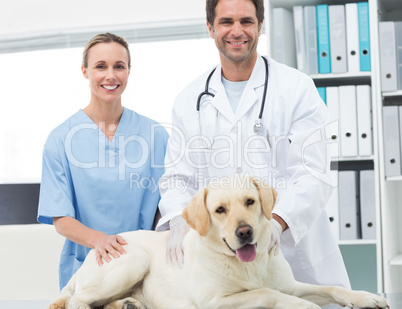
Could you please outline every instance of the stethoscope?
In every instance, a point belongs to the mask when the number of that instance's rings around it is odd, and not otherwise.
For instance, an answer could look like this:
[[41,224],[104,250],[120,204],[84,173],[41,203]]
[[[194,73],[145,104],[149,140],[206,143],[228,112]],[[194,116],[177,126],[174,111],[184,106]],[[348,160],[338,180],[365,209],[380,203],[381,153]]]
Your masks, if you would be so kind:
[[[264,61],[265,67],[265,78],[263,96],[259,114],[257,119],[254,124],[253,129],[254,133],[258,133],[262,131],[263,127],[262,120],[263,112],[264,112],[266,96],[268,85],[268,62],[266,58],[262,57]],[[216,95],[208,91],[209,87],[210,80],[216,69],[216,66],[210,73],[208,77],[207,78],[205,85],[205,90],[199,94],[197,101],[196,108],[197,114],[198,112],[198,117],[200,129],[200,135],[201,133],[201,129],[200,110],[201,100],[204,95],[208,95],[212,97],[216,97],[214,96]],[[266,134],[266,136],[270,147],[271,147],[269,134],[267,129]],[[209,148],[213,146],[211,144],[211,146]]]

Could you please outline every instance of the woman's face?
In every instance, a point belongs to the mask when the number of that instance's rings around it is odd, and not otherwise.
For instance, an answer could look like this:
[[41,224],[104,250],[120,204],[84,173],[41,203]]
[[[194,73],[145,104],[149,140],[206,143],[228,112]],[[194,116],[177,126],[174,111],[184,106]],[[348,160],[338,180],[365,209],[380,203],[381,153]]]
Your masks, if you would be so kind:
[[99,43],[90,48],[88,55],[88,64],[87,68],[81,67],[84,77],[88,79],[90,83],[91,93],[91,101],[96,101],[100,103],[105,103],[112,104],[116,102],[121,104],[121,96],[126,87],[130,71],[128,64],[128,52],[125,47],[120,44],[115,42],[109,43]]

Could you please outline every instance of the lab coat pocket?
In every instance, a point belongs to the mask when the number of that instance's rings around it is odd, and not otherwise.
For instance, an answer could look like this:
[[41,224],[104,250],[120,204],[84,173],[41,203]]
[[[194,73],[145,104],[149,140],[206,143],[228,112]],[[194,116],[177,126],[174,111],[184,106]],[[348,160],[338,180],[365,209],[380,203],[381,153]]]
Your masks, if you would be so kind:
[[[246,140],[243,146],[243,159],[245,164],[251,168],[251,170],[257,170],[265,169],[269,170],[275,167],[272,161],[272,155],[271,148],[268,141],[266,137],[261,135],[253,135],[248,139]],[[266,175],[266,172],[261,174]]]
[[314,267],[324,259],[330,255],[334,254],[338,250],[338,246],[336,241],[333,235],[330,227],[327,223],[327,217],[325,211],[318,219],[316,223],[312,226],[310,230],[296,246],[295,248],[297,252],[300,262],[301,269],[305,269]]

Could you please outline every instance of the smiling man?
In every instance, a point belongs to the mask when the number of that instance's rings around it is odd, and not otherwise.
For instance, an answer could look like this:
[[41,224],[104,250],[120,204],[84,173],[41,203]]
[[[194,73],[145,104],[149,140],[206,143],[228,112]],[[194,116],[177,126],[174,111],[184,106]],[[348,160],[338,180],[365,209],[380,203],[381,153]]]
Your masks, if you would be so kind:
[[[167,259],[175,265],[183,262],[182,239],[189,228],[181,217],[182,211],[197,190],[214,179],[229,177],[237,173],[268,180],[279,191],[271,222],[272,236],[270,248],[275,251],[280,247],[291,266],[295,278],[299,281],[316,284],[350,286],[345,267],[336,241],[332,234],[325,210],[325,206],[332,191],[332,187],[327,172],[325,129],[329,119],[327,110],[317,91],[311,78],[303,73],[279,63],[269,57],[262,57],[256,51],[264,20],[264,0],[206,0],[207,25],[210,36],[214,40],[220,56],[220,63],[214,70],[206,72],[184,89],[176,98],[173,110],[173,134],[169,140],[165,161],[165,173],[160,182],[161,200],[159,206],[162,216],[157,230],[172,229],[167,251]],[[323,171],[319,178],[311,171]],[[282,186],[276,186],[280,178]],[[187,189],[183,192],[184,183]],[[314,138],[320,134],[321,138]]]

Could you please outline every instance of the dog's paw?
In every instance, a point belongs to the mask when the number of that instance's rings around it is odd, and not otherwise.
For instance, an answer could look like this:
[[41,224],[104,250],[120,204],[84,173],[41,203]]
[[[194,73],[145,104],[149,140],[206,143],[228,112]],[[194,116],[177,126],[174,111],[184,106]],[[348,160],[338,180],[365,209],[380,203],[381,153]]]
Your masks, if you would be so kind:
[[387,300],[383,297],[368,292],[362,291],[355,291],[354,293],[353,291],[353,296],[345,306],[348,308],[354,308],[356,307],[361,308],[365,308],[370,309],[368,308],[379,309],[385,309],[390,308]]
[[143,308],[141,304],[137,301],[133,299],[134,300],[126,300],[123,305],[122,309],[141,309]]
[[133,298],[129,297],[124,299],[115,301],[105,306],[105,309],[113,309],[117,308],[122,309],[144,309],[143,305],[137,300]]
[[62,297],[60,298],[54,302],[50,304],[47,308],[48,309],[64,309],[66,308],[66,304],[69,298],[70,297]]

